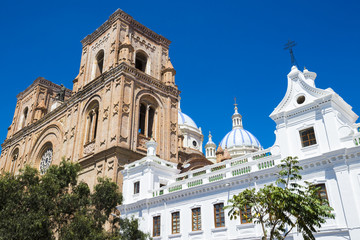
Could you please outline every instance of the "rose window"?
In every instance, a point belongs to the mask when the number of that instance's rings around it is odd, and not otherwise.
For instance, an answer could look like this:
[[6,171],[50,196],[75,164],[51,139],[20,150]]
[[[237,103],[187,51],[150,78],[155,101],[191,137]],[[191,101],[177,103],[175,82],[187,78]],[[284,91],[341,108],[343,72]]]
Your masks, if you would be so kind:
[[53,150],[54,149],[50,148],[43,153],[40,164],[40,173],[41,175],[45,174],[45,173],[50,166],[52,161],[53,154]]

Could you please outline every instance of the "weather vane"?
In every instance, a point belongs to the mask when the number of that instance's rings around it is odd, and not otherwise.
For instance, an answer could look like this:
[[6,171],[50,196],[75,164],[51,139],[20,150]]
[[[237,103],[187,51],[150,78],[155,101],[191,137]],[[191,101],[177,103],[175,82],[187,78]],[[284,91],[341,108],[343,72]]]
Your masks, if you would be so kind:
[[234,97],[234,105],[236,108],[238,104],[236,102],[236,97]]
[[291,63],[293,67],[294,65],[298,67],[299,69],[299,67],[295,58],[294,55],[292,48],[296,45],[296,42],[294,41],[288,40],[288,42],[284,45],[284,47],[285,45],[284,50],[288,50],[288,48],[290,53],[291,59]]

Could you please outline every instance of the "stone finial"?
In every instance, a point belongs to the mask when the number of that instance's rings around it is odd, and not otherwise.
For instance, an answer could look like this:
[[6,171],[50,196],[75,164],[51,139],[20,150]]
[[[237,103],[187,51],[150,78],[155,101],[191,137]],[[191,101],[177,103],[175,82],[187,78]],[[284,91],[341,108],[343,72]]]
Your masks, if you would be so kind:
[[165,68],[166,69],[174,69],[174,68],[171,62],[170,58],[169,57],[166,63]]
[[127,35],[126,34],[125,39],[123,43],[125,45],[131,45],[130,38],[129,40],[129,35]]
[[156,149],[158,144],[157,143],[152,137],[146,144],[147,150],[147,156],[156,156]]
[[229,152],[227,148],[225,148],[223,157],[222,161],[226,160],[231,159],[230,153]]

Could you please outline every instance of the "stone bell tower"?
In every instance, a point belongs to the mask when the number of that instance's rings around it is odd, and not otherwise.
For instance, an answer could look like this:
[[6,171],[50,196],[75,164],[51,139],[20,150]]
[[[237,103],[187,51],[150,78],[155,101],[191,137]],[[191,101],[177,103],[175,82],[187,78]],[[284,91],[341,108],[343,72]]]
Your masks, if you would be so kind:
[[[170,41],[152,31],[136,21],[130,16],[121,10],[117,10],[109,19],[93,33],[82,40],[83,48],[79,75],[74,81],[73,92],[89,92],[89,88],[99,81],[105,82],[105,88],[102,92],[102,109],[100,109],[104,116],[100,119],[110,132],[102,131],[101,137],[106,138],[111,142],[112,137],[118,138],[119,146],[141,154],[146,152],[145,143],[152,137],[159,143],[158,156],[175,162],[177,158],[177,109],[179,93],[174,79],[176,72],[169,59],[169,47]],[[111,133],[117,128],[118,135]]]
[[56,164],[64,157],[80,163],[83,170],[80,178],[86,181],[91,186],[96,183],[97,177],[106,176],[121,184],[121,170],[123,165],[138,159],[146,155],[146,144],[152,137],[158,144],[156,153],[160,158],[174,162],[178,162],[178,101],[180,92],[175,84],[175,76],[176,72],[169,59],[169,49],[170,41],[136,21],[129,15],[118,9],[97,29],[81,41],[83,45],[79,73],[73,81],[73,91],[67,90],[64,101],[58,105],[52,103],[56,100],[55,95],[61,87],[46,80],[38,80],[39,83],[46,82],[44,86],[30,96],[36,96],[36,102],[26,101],[30,97],[25,96],[30,90],[35,89],[34,84],[22,93],[16,110],[14,123],[10,126],[8,136],[2,145],[2,152],[0,164],[0,169],[6,170],[16,165],[20,168],[24,164],[18,159],[27,159],[27,162],[43,171],[51,164]]

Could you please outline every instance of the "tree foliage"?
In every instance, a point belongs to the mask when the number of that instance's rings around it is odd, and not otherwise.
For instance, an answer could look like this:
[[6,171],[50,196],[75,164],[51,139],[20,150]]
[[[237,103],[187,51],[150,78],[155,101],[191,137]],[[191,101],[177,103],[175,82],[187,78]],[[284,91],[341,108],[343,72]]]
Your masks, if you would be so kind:
[[[315,239],[313,234],[322,224],[326,222],[326,218],[334,218],[334,215],[331,213],[332,209],[326,200],[320,198],[318,193],[319,188],[305,181],[305,186],[298,183],[302,178],[299,172],[303,169],[298,164],[297,157],[288,157],[282,160],[281,169],[276,184],[265,185],[263,188],[256,190],[254,188],[245,190],[229,200],[230,204],[224,208],[230,209],[228,213],[231,219],[236,219],[241,215],[250,222],[252,221],[256,224],[260,224],[263,232],[263,239],[285,239],[288,234],[295,228],[302,233],[304,239]],[[245,215],[247,206],[251,208],[251,215]]]
[[145,239],[149,236],[138,229],[138,221],[134,219],[125,219],[115,218],[110,215],[122,201],[122,196],[116,184],[107,178],[100,178],[92,193],[86,183],[77,181],[80,165],[63,160],[58,166],[52,165],[44,175],[40,176],[36,169],[26,166],[16,177],[8,173],[0,176],[0,240],[8,240],[17,239],[28,240],[39,239],[84,240]]

